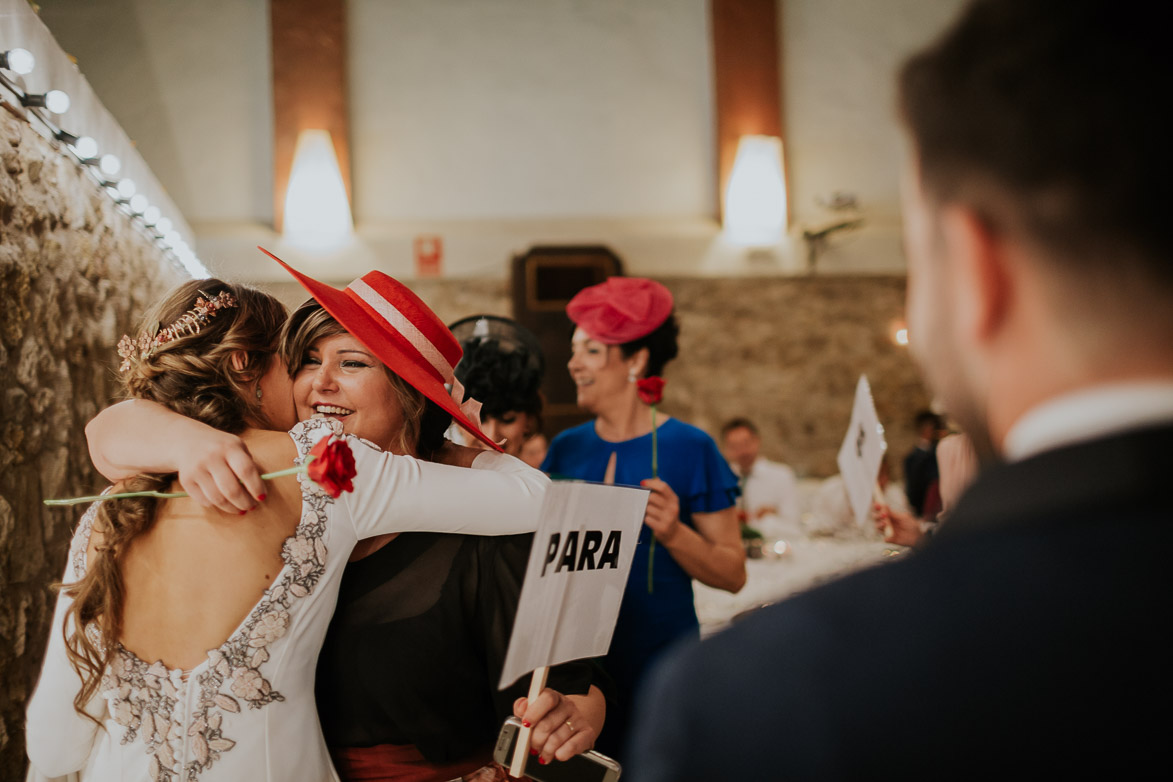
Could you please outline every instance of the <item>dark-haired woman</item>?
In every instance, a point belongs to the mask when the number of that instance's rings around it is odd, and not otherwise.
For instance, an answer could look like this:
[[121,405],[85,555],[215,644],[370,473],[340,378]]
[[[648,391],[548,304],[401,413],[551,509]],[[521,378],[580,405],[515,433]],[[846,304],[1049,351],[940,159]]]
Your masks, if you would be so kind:
[[665,648],[681,637],[700,635],[693,601],[692,580],[736,593],[746,582],[745,560],[734,505],[738,493],[737,480],[708,434],[675,418],[657,415],[658,478],[652,478],[652,414],[636,393],[638,379],[660,375],[666,363],[677,355],[677,333],[671,294],[660,284],[647,279],[616,277],[581,291],[568,305],[567,312],[576,325],[568,367],[576,385],[578,405],[594,415],[596,419],[558,434],[550,445],[543,469],[555,476],[648,487],[652,492],[609,653],[602,662],[616,684],[620,699],[619,709],[610,709],[598,748],[622,760],[628,708],[646,669]]
[[537,337],[515,321],[493,315],[479,315],[465,318],[449,326],[461,345],[464,355],[455,370],[456,377],[464,386],[466,395],[481,402],[482,430],[509,455],[521,457],[523,445],[540,432],[543,400],[539,389],[544,375],[545,363]]

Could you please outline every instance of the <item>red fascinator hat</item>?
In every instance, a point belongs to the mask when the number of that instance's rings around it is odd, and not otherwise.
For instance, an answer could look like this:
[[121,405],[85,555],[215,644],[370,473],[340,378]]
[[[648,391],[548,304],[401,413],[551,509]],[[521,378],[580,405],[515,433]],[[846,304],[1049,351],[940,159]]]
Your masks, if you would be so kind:
[[497,451],[503,450],[481,431],[479,417],[480,403],[473,400],[463,401],[464,388],[455,377],[453,369],[463,355],[460,345],[445,325],[423,301],[399,281],[379,271],[372,271],[339,290],[298,272],[265,249],[257,248],[283,266],[343,328],[367,347],[392,371],[430,400],[452,415],[454,422]]
[[648,335],[664,323],[672,313],[673,297],[666,287],[650,279],[616,276],[582,290],[567,304],[567,313],[571,320],[597,340],[606,344],[624,344]]

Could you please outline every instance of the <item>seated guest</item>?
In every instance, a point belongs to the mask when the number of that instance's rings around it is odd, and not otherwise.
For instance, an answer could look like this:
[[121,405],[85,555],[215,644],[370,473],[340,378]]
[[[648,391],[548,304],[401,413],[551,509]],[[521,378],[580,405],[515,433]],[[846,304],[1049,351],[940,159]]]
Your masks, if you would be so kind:
[[800,523],[799,494],[795,472],[787,465],[770,460],[760,454],[761,441],[757,426],[747,418],[733,418],[722,427],[721,432],[725,455],[739,479],[742,492],[741,506],[745,513],[747,524],[767,516],[779,516],[787,527],[797,528]]
[[1168,488],[1173,466],[1173,239],[1166,210],[1173,146],[1152,117],[1153,85],[1173,81],[1164,4],[1131,0],[972,0],[951,28],[902,67],[898,89],[902,124],[908,132],[902,192],[911,351],[933,392],[971,439],[984,467],[928,547],[760,610],[724,632],[666,655],[643,692],[627,777],[643,782],[772,779],[790,780],[1047,778],[1126,779],[1148,776],[1167,762],[1173,682],[1164,620],[1173,609],[1173,509]]
[[938,445],[940,511],[933,522],[920,519],[900,505],[877,505],[874,515],[875,525],[887,542],[908,546],[918,545],[933,534],[959,500],[962,494],[976,477],[979,465],[977,455],[972,443],[964,434],[955,433],[943,438]]
[[[909,504],[914,514],[920,517],[926,517],[926,501],[932,504],[931,496],[939,476],[936,452],[936,446],[943,428],[941,416],[925,409],[916,415],[915,424],[918,439],[914,448],[906,457],[904,461],[905,490]],[[935,517],[935,511],[940,509],[929,507],[929,513]]]

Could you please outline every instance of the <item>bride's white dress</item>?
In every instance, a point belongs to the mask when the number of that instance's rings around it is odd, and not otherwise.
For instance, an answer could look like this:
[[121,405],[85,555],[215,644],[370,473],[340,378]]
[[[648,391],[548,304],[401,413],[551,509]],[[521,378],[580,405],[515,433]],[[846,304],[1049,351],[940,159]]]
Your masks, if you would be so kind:
[[[507,535],[535,530],[547,478],[514,458],[488,451],[476,458],[474,471],[385,454],[359,438],[347,437],[358,467],[353,492],[332,499],[302,475],[302,512],[296,531],[283,543],[284,568],[231,636],[192,671],[169,670],[162,662],[143,660],[119,645],[98,694],[86,708],[105,728],[78,715],[72,706],[81,681],[67,660],[62,634],[63,617],[72,600],[59,594],[43,673],[28,710],[27,749],[34,767],[51,778],[80,770],[86,782],[113,780],[164,780],[168,782],[212,782],[216,780],[337,780],[321,734],[314,699],[314,677],[318,653],[332,613],[343,568],[358,539],[408,530]],[[96,504],[86,512],[74,536],[63,582],[68,584],[83,577]],[[290,432],[301,457],[340,425],[328,419],[303,422]]]

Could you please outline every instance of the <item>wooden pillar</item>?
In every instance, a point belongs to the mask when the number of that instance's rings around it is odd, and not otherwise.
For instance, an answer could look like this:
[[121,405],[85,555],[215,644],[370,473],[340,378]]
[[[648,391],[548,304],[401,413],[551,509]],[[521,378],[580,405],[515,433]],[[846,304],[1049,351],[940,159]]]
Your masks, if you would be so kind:
[[274,174],[273,185],[275,230],[282,231],[284,202],[298,136],[302,130],[322,129],[330,131],[348,198],[353,205],[349,157],[348,90],[346,70],[346,17],[344,0],[270,0],[274,118]]
[[718,174],[718,217],[723,218],[725,192],[736,156],[738,140],[742,135],[764,135],[782,137],[782,107],[778,11],[781,0],[710,0],[710,6],[715,78],[716,135]]

